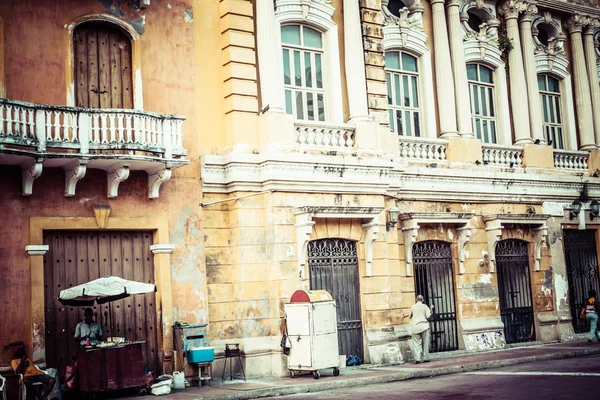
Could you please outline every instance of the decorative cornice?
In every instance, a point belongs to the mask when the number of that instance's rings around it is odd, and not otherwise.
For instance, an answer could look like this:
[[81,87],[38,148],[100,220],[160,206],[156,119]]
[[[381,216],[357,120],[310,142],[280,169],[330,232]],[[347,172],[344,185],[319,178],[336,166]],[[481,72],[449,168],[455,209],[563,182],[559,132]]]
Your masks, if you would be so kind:
[[384,206],[374,207],[350,206],[305,206],[292,209],[292,213],[295,215],[308,214],[312,217],[321,218],[373,218],[379,215],[384,210]]
[[588,14],[596,17],[600,17],[600,8],[596,8],[574,3],[575,2],[570,1],[560,0],[538,0],[537,5],[550,10],[563,12],[567,14],[571,14],[576,12],[584,14]]

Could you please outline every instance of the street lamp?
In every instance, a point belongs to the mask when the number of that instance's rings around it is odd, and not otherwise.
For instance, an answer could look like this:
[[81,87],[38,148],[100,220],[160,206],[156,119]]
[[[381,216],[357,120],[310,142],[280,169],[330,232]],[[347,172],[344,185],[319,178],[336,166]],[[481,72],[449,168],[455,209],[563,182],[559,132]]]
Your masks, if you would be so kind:
[[386,231],[389,231],[395,227],[397,223],[398,217],[400,213],[400,210],[395,206],[392,207],[387,210],[388,214],[388,220],[386,223]]
[[576,200],[572,203],[571,207],[572,206],[571,210],[569,213],[569,219],[571,220],[575,218],[580,214],[582,207],[582,202],[578,200]]
[[590,220],[594,221],[593,220],[599,217],[600,211],[600,202],[597,200],[593,200],[590,204]]

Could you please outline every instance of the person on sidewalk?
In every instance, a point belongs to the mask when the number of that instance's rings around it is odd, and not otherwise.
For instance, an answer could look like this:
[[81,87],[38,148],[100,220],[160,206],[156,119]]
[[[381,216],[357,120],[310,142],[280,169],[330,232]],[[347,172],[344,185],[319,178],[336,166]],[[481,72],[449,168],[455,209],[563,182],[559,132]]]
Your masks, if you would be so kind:
[[434,306],[432,305],[428,307],[424,303],[424,298],[421,294],[416,297],[416,304],[412,306],[410,315],[414,358],[417,365],[422,361],[425,362],[429,362],[429,355],[430,337],[429,324],[428,320],[431,316]]
[[585,310],[585,317],[587,322],[590,326],[590,330],[587,343],[591,345],[593,337],[596,337],[597,341],[600,342],[600,334],[598,330],[598,315],[600,311],[600,305],[596,297],[596,291],[592,289],[589,291],[588,296],[584,304]]

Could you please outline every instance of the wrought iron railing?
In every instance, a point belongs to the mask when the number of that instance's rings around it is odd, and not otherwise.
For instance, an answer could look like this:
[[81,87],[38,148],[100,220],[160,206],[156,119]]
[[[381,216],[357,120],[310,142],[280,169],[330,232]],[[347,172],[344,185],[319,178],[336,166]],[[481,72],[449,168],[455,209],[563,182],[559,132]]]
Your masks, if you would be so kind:
[[589,152],[585,151],[563,150],[554,150],[554,164],[555,168],[563,169],[578,170],[588,170],[587,162],[589,157]]
[[445,161],[448,143],[446,139],[430,138],[418,138],[399,136],[399,149],[400,157],[403,158],[416,161],[425,161],[429,162],[434,161]]
[[186,154],[182,142],[184,117],[171,115],[159,114],[144,111],[120,109],[94,109],[36,104],[4,99],[0,99],[0,144],[10,144],[35,147],[38,152],[45,152],[49,149],[58,150],[63,149],[83,154],[88,154],[100,151],[144,151],[167,159]]
[[523,148],[516,146],[509,146],[490,144],[482,144],[482,157],[484,164],[503,166],[509,167],[509,168],[522,166],[522,162]]
[[295,124],[296,138],[296,142],[301,145],[315,146],[319,147],[344,148],[353,148],[355,144],[355,126],[343,124],[337,125],[333,125],[321,123],[298,122]]

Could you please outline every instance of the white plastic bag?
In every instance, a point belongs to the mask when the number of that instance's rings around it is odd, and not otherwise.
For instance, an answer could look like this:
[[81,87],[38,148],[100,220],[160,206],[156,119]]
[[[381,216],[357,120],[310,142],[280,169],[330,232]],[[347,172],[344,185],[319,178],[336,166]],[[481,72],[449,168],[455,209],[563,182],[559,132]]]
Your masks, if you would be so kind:
[[174,382],[170,379],[156,383],[151,386],[151,393],[156,396],[161,395],[169,394],[171,392],[171,388],[173,383]]

